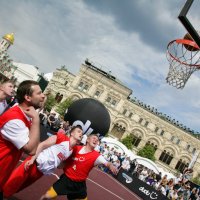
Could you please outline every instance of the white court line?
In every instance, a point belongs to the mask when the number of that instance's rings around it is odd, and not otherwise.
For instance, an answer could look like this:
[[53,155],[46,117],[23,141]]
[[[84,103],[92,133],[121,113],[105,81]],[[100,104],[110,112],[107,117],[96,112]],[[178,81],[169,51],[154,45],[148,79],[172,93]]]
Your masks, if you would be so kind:
[[139,197],[130,190],[127,188],[121,183],[111,176],[101,170],[97,168],[93,168],[96,170],[104,174],[113,180],[127,191],[132,195],[137,198],[140,199],[142,198]]
[[[92,180],[88,178],[86,179],[92,182],[105,190],[113,195],[121,200],[126,200],[122,198],[115,194],[109,190],[105,188],[99,184]],[[56,175],[58,174],[50,173],[53,175],[58,179],[60,178]]]
[[116,197],[122,200],[126,200],[122,198],[117,195],[109,190],[105,188],[99,184],[92,180],[88,178],[86,179],[92,182],[102,188]]
[[[114,178],[100,170],[96,168],[93,169],[97,170],[102,173],[106,175],[113,180],[127,191],[132,195],[135,197],[140,199],[138,196],[133,193],[118,181]],[[113,193],[109,190],[100,185],[92,180],[88,178],[87,177],[88,180],[94,183],[100,187],[104,189],[112,194],[118,198],[122,200],[124,200],[124,199]],[[51,173],[53,175],[58,179],[59,179],[59,176],[57,174]],[[23,162],[23,160],[20,160],[20,162]]]

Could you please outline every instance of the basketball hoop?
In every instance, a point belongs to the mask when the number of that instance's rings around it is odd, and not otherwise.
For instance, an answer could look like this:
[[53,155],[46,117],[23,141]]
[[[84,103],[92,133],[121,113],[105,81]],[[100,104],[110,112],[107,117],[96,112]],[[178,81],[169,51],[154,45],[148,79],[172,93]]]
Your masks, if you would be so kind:
[[169,67],[169,71],[166,79],[167,83],[177,88],[178,89],[183,89],[186,83],[192,74],[194,72],[200,69],[200,49],[197,44],[193,41],[185,39],[178,39],[170,42],[167,47],[167,58],[169,62],[170,66]]

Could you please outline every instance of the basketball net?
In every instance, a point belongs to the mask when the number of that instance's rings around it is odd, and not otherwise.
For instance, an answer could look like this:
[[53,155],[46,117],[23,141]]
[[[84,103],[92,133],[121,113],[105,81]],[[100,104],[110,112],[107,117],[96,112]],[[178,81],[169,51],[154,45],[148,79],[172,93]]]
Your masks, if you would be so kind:
[[189,48],[185,48],[189,45],[189,40],[180,39],[179,39],[171,41],[168,45],[167,50],[167,58],[169,62],[170,66],[169,67],[169,71],[166,78],[167,83],[177,88],[178,89],[183,89],[186,83],[192,74],[194,72],[200,69],[200,49],[195,48],[195,50],[189,50]]

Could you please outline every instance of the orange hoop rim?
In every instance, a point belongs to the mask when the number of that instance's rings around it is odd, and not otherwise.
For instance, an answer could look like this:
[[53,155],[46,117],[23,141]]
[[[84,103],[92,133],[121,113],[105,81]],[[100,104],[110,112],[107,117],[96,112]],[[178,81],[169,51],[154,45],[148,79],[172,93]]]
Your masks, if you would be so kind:
[[200,68],[200,64],[189,64],[185,62],[181,62],[178,58],[171,54],[170,50],[169,52],[169,48],[175,41],[177,44],[181,44],[185,45],[183,44],[189,45],[193,47],[198,49],[199,51],[200,49],[197,44],[193,41],[184,39],[175,39],[177,40],[173,40],[170,42],[169,43],[167,47],[167,51],[170,57],[171,57],[178,62],[187,66],[191,67],[195,67]]
[[195,48],[195,49],[200,50],[199,46],[196,44],[197,43],[191,40],[183,39],[176,39],[176,42],[180,44],[183,44],[188,45]]

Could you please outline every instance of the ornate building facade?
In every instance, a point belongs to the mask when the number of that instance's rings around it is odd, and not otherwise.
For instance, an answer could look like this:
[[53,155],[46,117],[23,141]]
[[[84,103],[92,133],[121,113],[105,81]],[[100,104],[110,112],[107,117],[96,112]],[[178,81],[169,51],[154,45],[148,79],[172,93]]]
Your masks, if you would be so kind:
[[23,81],[26,80],[32,80],[39,81],[43,78],[43,74],[41,74],[38,68],[38,67],[32,65],[21,63],[13,62],[8,53],[9,48],[14,44],[14,35],[15,34],[11,33],[3,36],[1,41],[0,42],[0,79],[2,75],[10,79],[14,79],[13,80],[15,83],[17,85]]
[[191,134],[189,129],[187,129],[176,121],[170,119],[170,117],[157,112],[157,110],[138,101],[131,99],[132,90],[127,87],[114,77],[91,64],[90,62],[86,61],[80,68],[80,72],[76,75],[72,74],[64,67],[55,71],[45,91],[47,93],[51,92],[52,95],[62,95],[62,101],[69,97],[75,100],[82,98],[92,98],[97,99],[103,103],[107,108],[111,117],[111,125],[109,135],[114,138],[121,139],[130,134],[133,134],[133,144],[134,148],[131,150],[135,153],[146,145],[149,144],[155,148],[155,152],[156,164],[161,167],[170,172],[175,173],[178,171],[182,171],[191,162],[195,154],[197,158],[194,165],[194,176],[200,175],[200,159],[198,156],[200,148],[200,141]]
[[14,35],[12,32],[11,34],[7,34],[3,36],[2,40],[0,42],[0,76],[5,76],[10,79],[10,78],[14,78],[14,74],[17,68],[18,67],[14,66],[13,61],[9,56],[7,52],[10,46],[13,45],[14,41]]

